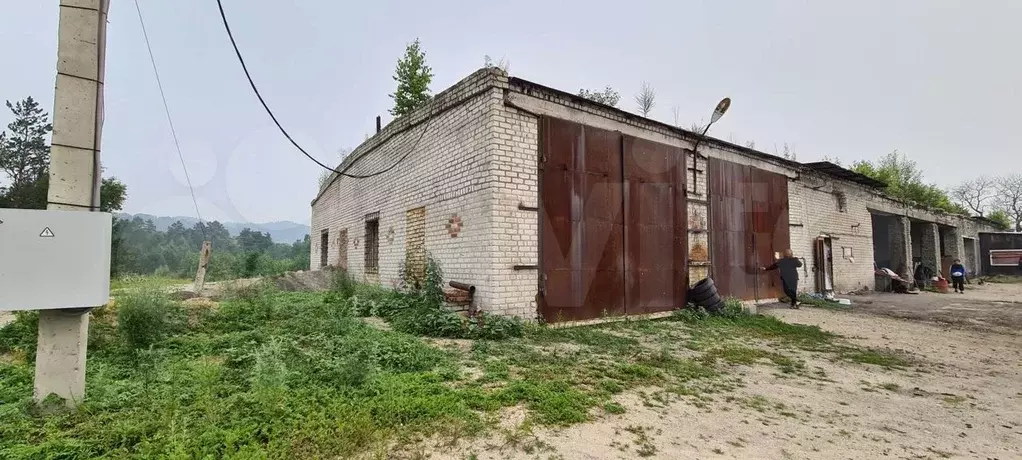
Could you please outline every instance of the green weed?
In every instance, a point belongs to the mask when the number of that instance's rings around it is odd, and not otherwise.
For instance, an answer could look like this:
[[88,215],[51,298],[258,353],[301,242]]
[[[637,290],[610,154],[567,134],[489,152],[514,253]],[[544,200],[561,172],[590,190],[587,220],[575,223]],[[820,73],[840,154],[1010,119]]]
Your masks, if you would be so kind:
[[175,328],[183,326],[185,313],[178,304],[170,300],[164,288],[158,284],[144,283],[128,288],[126,293],[119,297],[116,302],[117,322],[118,326],[117,330],[122,339],[129,349],[136,350],[148,348],[161,340]]
[[15,320],[14,321],[0,328],[0,354],[11,353],[9,354],[24,356],[28,362],[34,361],[37,345],[39,313],[35,311],[14,311]]
[[621,404],[614,402],[609,402],[604,404],[603,408],[607,413],[612,414],[622,414],[626,412],[626,410]]
[[888,368],[906,368],[911,365],[913,361],[905,357],[884,350],[865,348],[853,348],[847,347],[839,350],[839,357],[846,360],[864,364],[870,364]]

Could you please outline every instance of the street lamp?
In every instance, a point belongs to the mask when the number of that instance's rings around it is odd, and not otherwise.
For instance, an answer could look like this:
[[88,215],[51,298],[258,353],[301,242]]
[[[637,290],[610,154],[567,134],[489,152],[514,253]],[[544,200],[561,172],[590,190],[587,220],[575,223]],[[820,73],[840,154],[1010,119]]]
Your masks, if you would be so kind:
[[731,104],[731,100],[729,97],[725,97],[716,106],[711,116],[711,119],[697,139],[692,151],[698,155],[697,149],[703,138],[711,125],[720,119],[727,111]]

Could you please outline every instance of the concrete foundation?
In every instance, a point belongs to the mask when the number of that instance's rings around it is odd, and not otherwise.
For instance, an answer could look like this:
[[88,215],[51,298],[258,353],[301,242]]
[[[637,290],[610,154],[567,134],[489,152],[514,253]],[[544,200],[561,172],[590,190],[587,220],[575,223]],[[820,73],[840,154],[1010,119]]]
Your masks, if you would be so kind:
[[63,310],[45,310],[40,312],[35,375],[34,397],[36,401],[41,401],[51,394],[61,397],[70,405],[74,405],[84,399],[86,354],[88,337],[89,314]]

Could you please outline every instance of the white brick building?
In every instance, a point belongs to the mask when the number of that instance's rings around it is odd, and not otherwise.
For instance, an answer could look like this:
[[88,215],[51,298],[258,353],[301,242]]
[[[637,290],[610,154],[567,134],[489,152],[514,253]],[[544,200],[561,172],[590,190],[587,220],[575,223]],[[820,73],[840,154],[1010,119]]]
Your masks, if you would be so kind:
[[[886,198],[854,176],[840,177],[831,172],[714,139],[703,140],[694,154],[696,134],[506,75],[495,69],[483,69],[435,96],[429,105],[396,120],[360,146],[337,168],[354,177],[333,177],[312,203],[312,269],[338,265],[367,282],[396,286],[403,260],[418,266],[427,250],[441,263],[446,279],[476,285],[476,307],[489,312],[535,318],[539,310],[547,320],[582,319],[598,315],[661,311],[684,301],[684,288],[709,274],[742,297],[768,298],[777,291],[772,279],[751,272],[788,247],[808,262],[802,288],[814,291],[814,243],[823,235],[834,252],[831,288],[839,292],[873,286],[874,226],[886,235],[923,235],[916,244],[881,242],[879,252],[888,259],[939,258],[940,240],[945,254],[966,255],[963,237],[974,237],[982,223],[910,207]],[[747,172],[722,177],[722,170]]]

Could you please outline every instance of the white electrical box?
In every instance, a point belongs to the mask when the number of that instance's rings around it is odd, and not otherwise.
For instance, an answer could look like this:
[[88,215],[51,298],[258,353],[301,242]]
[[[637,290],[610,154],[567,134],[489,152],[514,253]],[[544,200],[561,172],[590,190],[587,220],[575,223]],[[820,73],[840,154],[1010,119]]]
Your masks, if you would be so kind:
[[109,302],[112,218],[111,213],[43,210],[0,209],[0,310],[33,310],[90,307],[103,305]]

